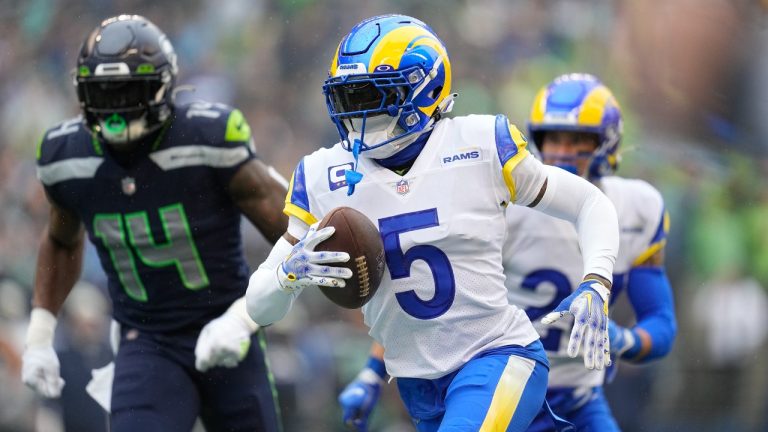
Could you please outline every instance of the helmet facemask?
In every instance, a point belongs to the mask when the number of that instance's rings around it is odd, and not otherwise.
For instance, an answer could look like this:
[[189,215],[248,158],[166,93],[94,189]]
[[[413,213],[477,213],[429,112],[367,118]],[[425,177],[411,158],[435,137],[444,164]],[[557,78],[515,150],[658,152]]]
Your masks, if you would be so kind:
[[160,128],[170,114],[169,106],[171,82],[170,74],[166,73],[146,77],[112,78],[107,79],[91,78],[78,78],[77,83],[78,91],[84,106],[86,121],[93,131],[98,133],[110,144],[116,147],[125,146],[144,137]]
[[324,86],[329,112],[343,139],[343,145],[351,152],[355,144],[359,141],[359,153],[374,159],[385,159],[399,152],[417,139],[422,133],[431,128],[433,119],[418,115],[412,100],[421,92],[431,79],[419,65],[400,71],[358,75],[346,75],[335,78],[329,78]]
[[417,19],[402,15],[382,15],[362,21],[341,41],[333,58],[323,89],[329,114],[341,137],[342,146],[353,154],[355,161],[353,169],[345,172],[349,194],[353,194],[355,185],[361,181],[363,175],[356,170],[360,154],[381,161],[406,155],[403,151],[432,129],[435,123],[452,105],[450,61],[444,45],[427,25]]

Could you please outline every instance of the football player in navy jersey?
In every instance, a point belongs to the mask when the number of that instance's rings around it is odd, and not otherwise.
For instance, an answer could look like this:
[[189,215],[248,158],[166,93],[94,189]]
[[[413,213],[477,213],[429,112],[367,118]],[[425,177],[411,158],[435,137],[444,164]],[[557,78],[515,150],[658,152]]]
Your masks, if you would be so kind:
[[246,314],[244,296],[250,272],[244,259],[240,231],[241,212],[272,243],[286,230],[287,220],[282,211],[286,188],[284,180],[256,157],[249,126],[240,111],[223,105],[199,102],[184,106],[174,105],[174,88],[177,72],[176,55],[164,32],[142,16],[123,15],[105,20],[87,36],[79,55],[74,80],[83,115],[47,130],[37,149],[38,174],[51,204],[50,219],[39,249],[32,311],[23,360],[22,380],[44,397],[58,397],[63,386],[57,356],[52,346],[57,314],[81,272],[85,232],[97,250],[108,281],[115,321],[119,324],[121,337],[115,359],[110,422],[112,431],[189,431],[199,416],[208,430],[273,431],[281,429],[274,389],[264,355],[263,331]]

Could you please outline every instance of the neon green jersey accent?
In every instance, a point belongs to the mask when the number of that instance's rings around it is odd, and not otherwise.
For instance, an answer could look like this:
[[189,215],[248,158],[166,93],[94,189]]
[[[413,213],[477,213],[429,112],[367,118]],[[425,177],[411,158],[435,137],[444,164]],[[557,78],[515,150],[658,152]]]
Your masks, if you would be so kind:
[[227,123],[225,138],[226,141],[248,141],[251,137],[251,129],[240,110],[236,109],[230,113]]

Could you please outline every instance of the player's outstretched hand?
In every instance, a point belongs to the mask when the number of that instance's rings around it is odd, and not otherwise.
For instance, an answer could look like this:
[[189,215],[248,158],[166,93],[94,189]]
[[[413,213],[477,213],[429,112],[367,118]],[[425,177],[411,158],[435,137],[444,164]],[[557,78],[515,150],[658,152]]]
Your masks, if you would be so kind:
[[22,358],[22,379],[25,384],[31,388],[38,394],[47,398],[59,398],[65,382],[60,375],[60,364],[57,356],[52,346],[46,347],[29,347],[25,349]]
[[22,381],[40,395],[47,398],[58,398],[65,383],[60,374],[60,363],[53,346],[53,339],[57,318],[47,310],[36,307],[32,311],[26,337],[26,346],[22,358]]
[[213,367],[223,367],[232,368],[237,366],[247,355],[251,342],[251,335],[259,330],[259,325],[250,318],[246,310],[245,298],[240,298],[233,303],[224,314],[205,325],[198,336],[195,349],[195,366],[199,371],[204,372]]
[[225,313],[225,314],[211,321],[202,328],[195,347],[195,366],[197,370],[204,372],[213,367],[222,366],[220,367],[234,368],[244,358],[250,348],[251,338],[251,330],[240,322],[240,318]]
[[549,324],[556,322],[568,313],[574,316],[574,322],[567,350],[569,357],[576,357],[579,352],[579,348],[583,346],[582,351],[586,368],[600,370],[611,364],[608,331],[608,300],[610,292],[603,284],[594,279],[589,279],[582,282],[576,290],[562,301],[554,310],[542,318],[542,323]]
[[[376,404],[379,398],[383,377],[376,371],[370,367],[365,367],[352,382],[348,384],[339,396],[338,400],[342,408],[343,414],[343,422],[351,429],[358,432],[363,432],[367,431],[367,425],[369,416]],[[381,368],[377,368],[383,371],[383,363],[379,360],[374,360],[381,363]]]
[[324,264],[347,262],[351,258],[347,252],[313,251],[317,245],[331,236],[336,230],[332,227],[326,227],[319,230],[313,225],[301,241],[294,245],[292,251],[277,269],[278,280],[282,289],[288,292],[292,292],[310,286],[345,287],[345,280],[353,276],[352,271],[346,268],[330,266]]

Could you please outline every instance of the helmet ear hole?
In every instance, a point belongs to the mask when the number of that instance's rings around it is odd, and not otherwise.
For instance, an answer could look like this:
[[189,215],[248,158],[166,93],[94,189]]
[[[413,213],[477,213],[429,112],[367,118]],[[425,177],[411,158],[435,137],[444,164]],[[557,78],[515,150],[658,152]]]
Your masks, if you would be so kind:
[[429,97],[434,100],[435,99],[441,94],[443,87],[444,86],[438,86],[430,92]]

